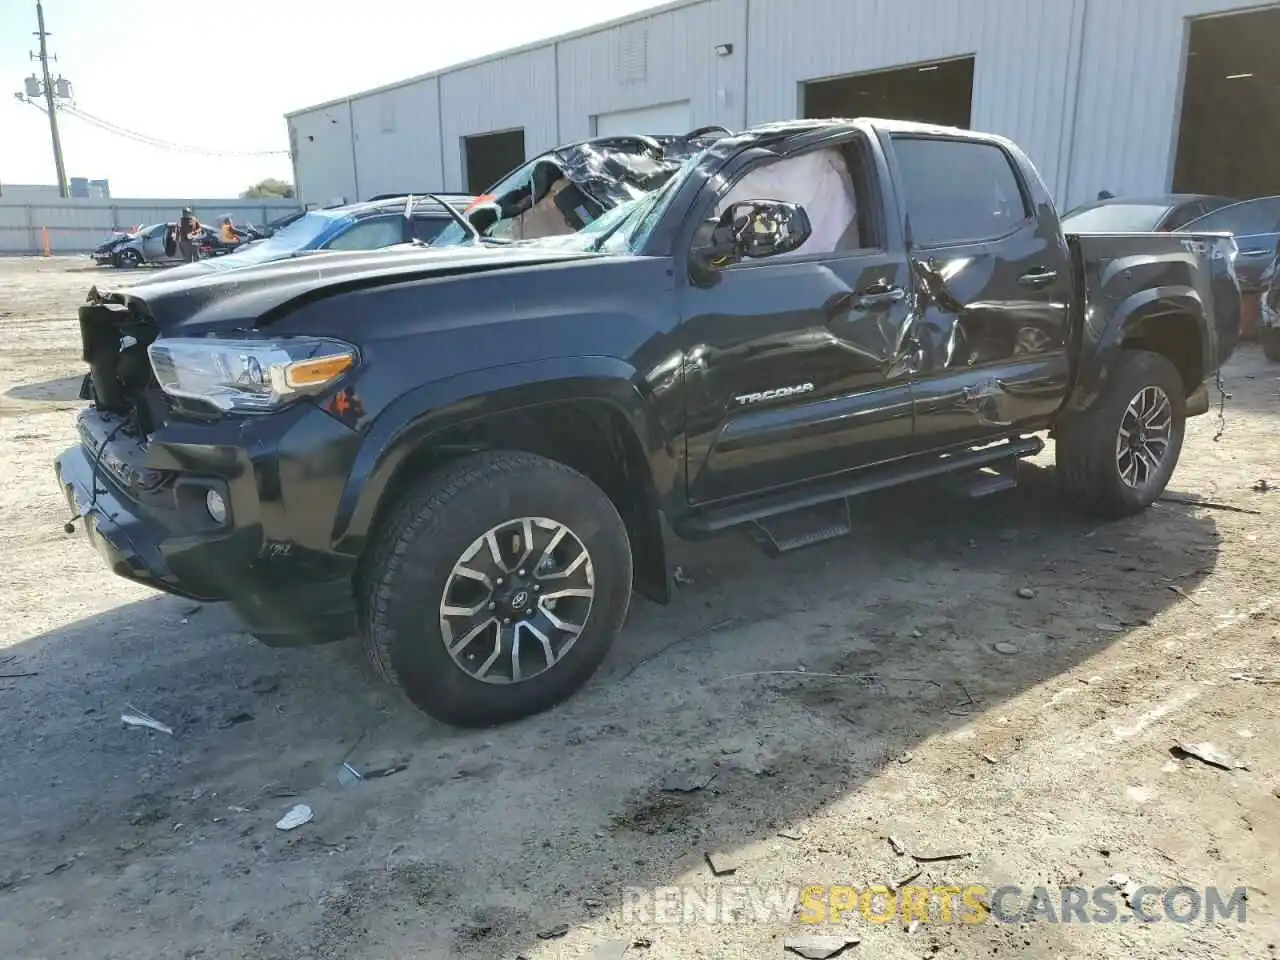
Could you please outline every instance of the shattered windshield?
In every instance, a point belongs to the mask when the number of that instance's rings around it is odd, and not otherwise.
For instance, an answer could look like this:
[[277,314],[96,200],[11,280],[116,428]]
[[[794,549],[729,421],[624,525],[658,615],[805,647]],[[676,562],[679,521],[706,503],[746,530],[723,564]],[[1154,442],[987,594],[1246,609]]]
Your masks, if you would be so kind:
[[[580,246],[566,238],[586,236],[597,239],[622,221],[622,211],[636,212],[636,203],[661,190],[712,138],[664,137],[634,137],[600,138],[559,149],[534,159],[486,191],[464,212],[483,239],[500,242],[565,240],[559,245]],[[446,228],[432,245],[443,246],[468,242],[468,233],[456,223]]]

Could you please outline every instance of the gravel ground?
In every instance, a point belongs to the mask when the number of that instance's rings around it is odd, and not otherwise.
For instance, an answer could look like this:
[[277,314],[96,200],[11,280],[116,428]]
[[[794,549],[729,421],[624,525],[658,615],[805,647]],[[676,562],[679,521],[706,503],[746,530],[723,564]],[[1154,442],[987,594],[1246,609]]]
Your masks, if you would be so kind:
[[[1171,491],[1240,507],[1244,512],[1161,502],[1139,518],[1098,526],[1065,513],[1054,499],[1051,449],[1027,468],[1018,490],[967,504],[908,490],[859,502],[855,535],[770,562],[738,535],[679,551],[686,582],[668,608],[640,600],[602,672],[560,709],[496,731],[462,732],[433,723],[371,677],[353,644],[271,651],[248,638],[228,611],[160,595],[109,574],[79,532],[69,537],[50,461],[72,438],[81,365],[74,309],[98,273],[83,260],[0,260],[1,542],[7,583],[0,596],[0,956],[8,958],[573,958],[614,945],[629,958],[781,958],[786,938],[817,933],[862,939],[845,957],[1275,957],[1280,827],[1280,712],[1276,705],[1280,581],[1274,555],[1280,494],[1253,489],[1260,477],[1278,485],[1279,368],[1244,346],[1227,369],[1226,433],[1216,443],[1217,416],[1195,418]],[[812,928],[785,909],[671,923],[623,908],[626,888],[893,884],[920,870],[913,884],[1101,888],[1119,873],[1138,885],[1247,888],[1246,920],[1139,923],[1121,901],[1115,923],[870,923],[855,910],[843,925]],[[343,787],[335,776],[344,757],[365,768],[407,763],[396,775]],[[1232,757],[1227,770],[1170,752],[1175,743],[1209,741]],[[120,723],[128,704],[173,726],[173,736]],[[285,833],[274,822],[298,801],[313,807],[315,822]],[[736,874],[714,878],[705,853],[735,857]]]

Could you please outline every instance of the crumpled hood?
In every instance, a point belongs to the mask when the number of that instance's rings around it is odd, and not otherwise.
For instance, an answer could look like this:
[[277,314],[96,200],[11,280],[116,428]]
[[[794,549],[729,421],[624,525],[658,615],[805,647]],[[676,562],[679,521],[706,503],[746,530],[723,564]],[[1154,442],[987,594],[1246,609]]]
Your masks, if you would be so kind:
[[256,327],[301,298],[312,299],[319,293],[522,267],[601,256],[579,250],[564,250],[524,246],[465,245],[448,247],[310,254],[286,260],[194,277],[167,278],[163,275],[130,284],[90,289],[87,302],[124,305],[139,318],[153,320],[162,332],[181,325],[183,333],[193,334],[234,323],[237,328]]

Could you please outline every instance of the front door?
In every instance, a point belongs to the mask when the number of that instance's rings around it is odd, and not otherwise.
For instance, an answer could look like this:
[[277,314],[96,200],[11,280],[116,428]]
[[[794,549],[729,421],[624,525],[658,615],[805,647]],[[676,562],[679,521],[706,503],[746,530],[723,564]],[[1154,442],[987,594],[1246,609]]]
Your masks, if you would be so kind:
[[911,340],[919,352],[919,369],[913,388],[917,453],[977,443],[1009,435],[1014,425],[1046,423],[1063,401],[1069,375],[1067,344],[1072,283],[1069,256],[1050,201],[1042,188],[1024,178],[1011,156],[997,144],[915,135],[890,138],[912,238],[911,261],[916,307]]
[[712,287],[686,286],[682,295],[681,345],[686,359],[687,479],[690,502],[701,503],[741,496],[906,455],[912,440],[911,375],[906,359],[908,273],[905,256],[876,235],[884,218],[870,215],[872,199],[854,186],[867,183],[865,144],[853,142],[749,167],[716,199],[714,216],[729,203],[756,198],[802,203],[815,227],[813,237],[795,253],[725,267]]

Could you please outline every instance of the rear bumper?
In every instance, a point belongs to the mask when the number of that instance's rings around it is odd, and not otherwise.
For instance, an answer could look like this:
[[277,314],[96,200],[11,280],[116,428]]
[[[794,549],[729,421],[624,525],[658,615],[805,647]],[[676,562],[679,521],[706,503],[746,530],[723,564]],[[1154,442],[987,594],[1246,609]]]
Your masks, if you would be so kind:
[[[275,454],[256,449],[252,462],[243,450],[233,451],[222,445],[198,446],[183,442],[180,452],[194,470],[167,473],[165,482],[143,496],[120,479],[135,469],[127,444],[110,444],[101,459],[91,439],[65,451],[55,460],[55,474],[73,515],[81,517],[87,538],[114,574],[161,591],[198,601],[228,601],[254,634],[271,645],[301,645],[342,639],[354,632],[353,558],[303,547],[306,530],[290,531],[259,491],[275,488],[278,495],[304,493],[301,489],[280,490],[280,469]],[[228,505],[227,522],[215,525],[203,505],[209,489],[217,490]],[[263,523],[263,512],[276,516],[273,522]],[[163,456],[164,450],[153,450],[150,457]]]

